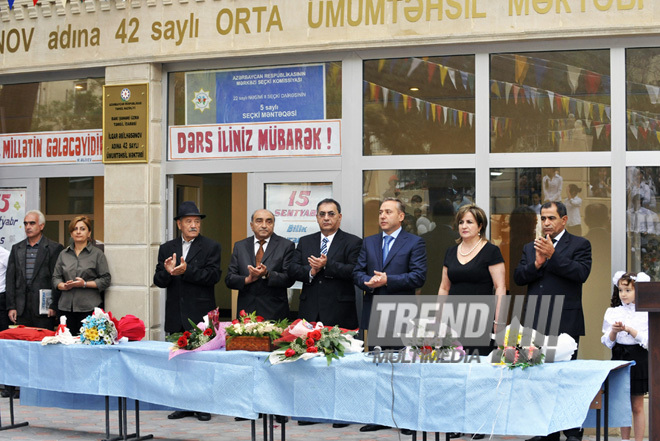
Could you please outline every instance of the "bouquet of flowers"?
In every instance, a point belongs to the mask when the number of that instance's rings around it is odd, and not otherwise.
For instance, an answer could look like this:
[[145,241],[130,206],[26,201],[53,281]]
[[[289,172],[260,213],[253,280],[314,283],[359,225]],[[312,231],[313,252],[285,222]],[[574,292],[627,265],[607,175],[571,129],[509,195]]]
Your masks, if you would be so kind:
[[93,314],[89,316],[82,321],[82,325],[80,329],[80,341],[82,344],[95,345],[111,345],[117,343],[118,333],[115,324],[110,315],[106,313],[100,308],[95,308]]
[[219,349],[225,346],[225,335],[223,323],[219,321],[219,309],[212,310],[204,317],[202,322],[195,324],[192,320],[188,319],[192,327],[192,330],[173,334],[167,337],[167,341],[174,343],[169,356],[170,359],[182,353]]
[[291,324],[283,333],[281,338],[273,342],[281,346],[278,350],[274,351],[269,357],[271,364],[296,361],[301,358],[307,359],[319,356],[325,356],[329,366],[333,359],[338,359],[348,352],[362,352],[363,342],[352,337],[357,333],[337,327],[324,327],[321,322],[311,323],[299,318]]
[[500,342],[497,349],[490,354],[492,364],[507,366],[511,369],[518,367],[522,369],[544,363],[546,360],[550,362],[566,361],[570,360],[573,353],[577,348],[577,344],[572,337],[564,333],[560,334],[550,347],[551,338],[542,334],[531,328],[526,328],[520,325],[519,321],[515,320],[505,328],[503,341],[496,336],[496,341]]
[[284,329],[289,323],[287,319],[278,321],[266,320],[261,316],[257,316],[255,311],[248,315],[244,310],[240,310],[238,319],[234,319],[225,329],[228,339],[239,336],[266,337],[270,337],[272,341],[277,339],[281,336]]

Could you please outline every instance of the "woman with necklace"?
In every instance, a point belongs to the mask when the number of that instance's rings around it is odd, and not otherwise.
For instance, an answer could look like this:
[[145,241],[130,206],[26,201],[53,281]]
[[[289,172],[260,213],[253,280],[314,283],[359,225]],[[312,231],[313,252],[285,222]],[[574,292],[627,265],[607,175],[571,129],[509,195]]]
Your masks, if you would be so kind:
[[[489,242],[485,237],[485,232],[488,222],[485,212],[479,207],[474,204],[461,206],[456,215],[454,228],[460,233],[456,246],[449,248],[446,252],[441,282],[438,295],[493,295],[502,296],[506,294],[504,259],[498,247]],[[463,346],[467,357],[476,354],[483,356],[487,355],[495,347],[490,346]],[[474,434],[471,439],[484,439],[484,434]],[[498,298],[495,317],[499,317],[499,296]],[[451,433],[450,438],[457,438],[461,434]]]
[[102,301],[101,293],[109,287],[111,279],[106,258],[103,252],[91,243],[91,221],[85,216],[77,216],[70,222],[69,227],[72,243],[60,253],[53,272],[52,284],[54,289],[58,289],[61,293],[58,303],[58,308],[62,314],[67,316],[69,326],[73,335],[78,335],[82,320],[93,313],[94,308],[100,306]]

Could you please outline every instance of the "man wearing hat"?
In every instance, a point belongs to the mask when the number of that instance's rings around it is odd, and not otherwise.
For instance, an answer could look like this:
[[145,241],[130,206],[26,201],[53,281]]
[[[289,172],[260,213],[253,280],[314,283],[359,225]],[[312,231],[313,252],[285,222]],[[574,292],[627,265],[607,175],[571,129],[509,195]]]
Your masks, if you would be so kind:
[[[188,319],[196,323],[200,322],[203,316],[216,308],[214,286],[221,278],[221,245],[213,240],[201,235],[201,220],[206,216],[200,213],[194,202],[186,201],[180,204],[175,220],[182,236],[160,245],[157,265],[153,280],[156,286],[167,289],[165,328],[166,333],[174,333],[192,329]],[[171,420],[196,415],[200,421],[210,421],[210,413],[177,411],[168,416]]]

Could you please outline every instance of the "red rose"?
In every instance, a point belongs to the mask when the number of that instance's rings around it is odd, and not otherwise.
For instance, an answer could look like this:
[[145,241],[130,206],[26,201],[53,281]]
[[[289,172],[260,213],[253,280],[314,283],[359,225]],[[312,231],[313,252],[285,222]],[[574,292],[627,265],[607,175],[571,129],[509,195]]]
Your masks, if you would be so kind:
[[315,342],[313,338],[307,338],[305,343],[308,348],[314,346],[315,344]]
[[320,339],[322,335],[320,331],[319,330],[315,330],[308,334],[309,338],[310,337],[314,339],[314,340],[318,340]]
[[239,316],[243,317],[247,316],[247,312],[246,314],[245,310],[241,310],[239,313]]
[[238,324],[239,322],[239,320],[238,319],[234,319],[233,321],[232,319],[232,324]]
[[256,319],[257,322],[263,322],[264,320],[265,319],[261,316],[257,316]]
[[212,336],[213,332],[212,328],[208,328],[202,333],[206,336]]
[[295,355],[296,355],[296,351],[290,348],[285,351],[285,356],[287,357],[291,357]]
[[310,353],[316,353],[318,352],[318,348],[314,346],[309,346],[311,347],[307,347],[307,352]]
[[187,346],[188,342],[187,338],[184,336],[182,336],[178,339],[177,344],[179,348],[184,348]]
[[251,321],[250,317],[244,317],[244,320],[243,318],[244,323],[247,323]]
[[191,335],[192,334],[188,331],[186,331],[183,333],[183,337],[187,338],[186,339],[190,337]]

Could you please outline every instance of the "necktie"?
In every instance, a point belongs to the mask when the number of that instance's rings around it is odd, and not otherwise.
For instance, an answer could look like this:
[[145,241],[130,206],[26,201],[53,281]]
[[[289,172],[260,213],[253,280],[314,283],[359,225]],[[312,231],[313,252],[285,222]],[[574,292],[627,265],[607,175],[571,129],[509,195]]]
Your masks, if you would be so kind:
[[324,237],[322,241],[321,246],[320,253],[323,255],[327,255],[328,250],[327,246],[328,242],[328,238],[326,237]]
[[389,245],[392,239],[392,237],[388,235],[385,235],[383,239],[383,250],[382,254],[383,258],[382,261],[384,266],[386,261],[389,250]]
[[256,266],[259,266],[263,257],[264,253],[263,245],[266,241],[262,239],[260,240],[259,241],[259,248],[256,254]]

